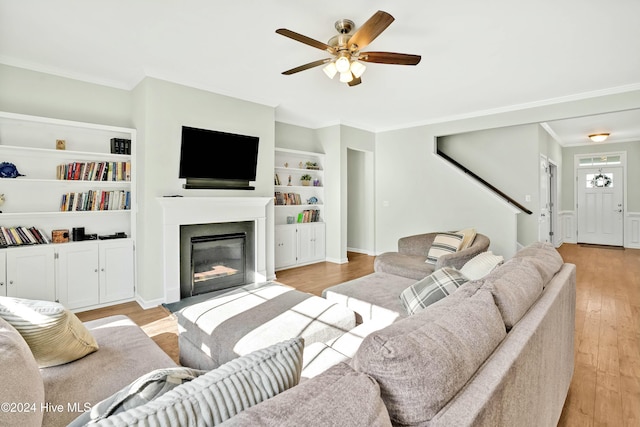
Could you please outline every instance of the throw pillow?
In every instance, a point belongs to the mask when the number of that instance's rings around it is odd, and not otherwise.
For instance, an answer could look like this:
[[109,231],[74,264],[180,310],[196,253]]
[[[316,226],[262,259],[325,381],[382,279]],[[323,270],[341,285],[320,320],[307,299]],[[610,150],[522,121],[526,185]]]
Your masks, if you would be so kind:
[[79,359],[97,350],[98,346],[96,340],[76,316],[59,303],[54,302],[5,297],[0,297],[0,315],[20,333],[29,346],[40,368],[59,365]]
[[173,368],[159,369],[144,375],[108,398],[98,403],[92,407],[90,411],[85,412],[68,425],[68,427],[80,427],[115,414],[123,412],[129,409],[141,406],[157,398],[176,387],[188,381],[190,381],[207,372],[184,367]]
[[300,378],[304,340],[299,337],[248,354],[230,361],[189,381],[182,384],[144,404],[99,420],[92,425],[100,426],[127,425],[149,425],[169,427],[179,425],[217,425],[239,413],[296,385]]
[[433,264],[435,265],[439,257],[443,255],[457,252],[461,245],[464,235],[456,233],[440,233],[436,235],[427,255],[426,263]]
[[477,234],[475,228],[468,228],[456,232],[456,234],[463,234],[464,236],[462,243],[459,249],[460,250],[466,249],[466,248],[470,247],[473,243]]
[[460,272],[466,276],[470,280],[477,280],[483,278],[498,266],[503,263],[504,259],[503,256],[494,255],[490,250],[477,255],[466,263],[460,268]]
[[456,290],[460,286],[468,281],[467,277],[453,267],[445,267],[435,271],[430,275],[406,288],[400,295],[400,299],[408,314],[411,315],[420,310],[447,296]]

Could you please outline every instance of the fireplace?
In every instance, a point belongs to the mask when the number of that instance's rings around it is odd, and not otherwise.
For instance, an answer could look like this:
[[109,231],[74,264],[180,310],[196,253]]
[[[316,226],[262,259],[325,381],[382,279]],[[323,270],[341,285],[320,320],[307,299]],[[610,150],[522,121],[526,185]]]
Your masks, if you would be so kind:
[[180,299],[184,298],[247,284],[254,282],[255,262],[254,252],[248,249],[255,247],[254,221],[180,225]]
[[[162,268],[164,291],[163,303],[172,303],[181,300],[181,284],[183,280],[181,274],[184,269],[181,265],[185,251],[181,235],[185,225],[205,225],[246,222],[253,225],[252,240],[247,239],[245,247],[249,265],[246,269],[246,282],[250,284],[263,282],[267,280],[267,268],[267,214],[268,208],[273,202],[273,197],[157,197],[162,210]],[[212,232],[205,230],[198,235],[228,234],[245,231],[223,229]],[[190,237],[187,250],[190,251]]]

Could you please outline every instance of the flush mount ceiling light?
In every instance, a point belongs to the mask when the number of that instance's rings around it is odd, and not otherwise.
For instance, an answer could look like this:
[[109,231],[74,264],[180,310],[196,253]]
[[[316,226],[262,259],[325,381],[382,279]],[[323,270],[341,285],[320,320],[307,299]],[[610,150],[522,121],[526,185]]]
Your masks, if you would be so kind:
[[356,31],[352,33],[355,27],[354,22],[345,18],[335,23],[335,27],[339,34],[331,38],[327,44],[321,42],[287,29],[277,29],[277,33],[308,45],[329,52],[333,57],[312,62],[283,72],[284,75],[290,75],[325,64],[323,70],[328,77],[332,79],[336,74],[340,74],[340,81],[352,86],[358,85],[361,81],[361,76],[367,68],[362,62],[404,65],[418,65],[422,56],[390,52],[361,52],[360,50],[368,45],[395,20],[391,15],[379,10]]
[[599,133],[597,134],[590,134],[588,137],[594,142],[598,143],[603,142],[608,138],[610,134],[608,133]]

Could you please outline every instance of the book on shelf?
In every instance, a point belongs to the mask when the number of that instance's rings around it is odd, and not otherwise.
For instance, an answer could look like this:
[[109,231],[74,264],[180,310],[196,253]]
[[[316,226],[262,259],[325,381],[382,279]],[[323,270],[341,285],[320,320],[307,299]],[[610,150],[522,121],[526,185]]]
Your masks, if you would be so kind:
[[302,205],[301,195],[297,193],[293,193],[275,192],[275,205]]
[[297,218],[297,222],[300,223],[304,223],[319,222],[320,220],[320,210],[314,209],[308,209],[299,213]]
[[60,207],[60,211],[91,211],[114,210],[130,210],[131,204],[131,192],[123,190],[115,190],[111,191],[101,190],[90,190],[86,192],[72,192],[63,194],[61,200]]
[[114,182],[121,181],[131,181],[131,161],[114,161],[112,162],[75,162],[57,165],[56,178],[59,180],[72,180],[95,181],[110,181]]
[[131,140],[129,139],[115,138],[111,138],[110,143],[111,154],[131,154]]
[[43,244],[47,244],[51,242],[43,231],[35,227],[15,226],[17,227],[8,227],[0,226],[0,246],[8,247]]

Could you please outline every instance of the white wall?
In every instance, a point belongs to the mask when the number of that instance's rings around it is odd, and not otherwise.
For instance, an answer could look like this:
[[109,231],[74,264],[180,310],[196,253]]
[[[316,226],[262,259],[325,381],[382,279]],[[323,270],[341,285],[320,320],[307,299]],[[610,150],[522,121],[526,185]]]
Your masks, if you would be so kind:
[[[245,196],[273,196],[273,179],[275,122],[273,108],[146,77],[134,91],[136,105],[134,126],[138,129],[144,143],[138,153],[138,165],[145,178],[139,183],[138,247],[138,272],[139,286],[138,293],[144,301],[154,301],[164,297],[162,286],[162,270],[159,265],[162,258],[162,222],[160,206],[155,198],[170,195],[224,197]],[[186,190],[181,187],[184,181],[178,178],[181,129],[183,125],[260,137],[256,185],[256,190]],[[267,263],[267,275],[273,277],[273,234],[272,221],[267,220],[271,225],[267,239],[268,256]],[[226,162],[222,149],[219,157],[212,159],[212,168],[216,162]]]

